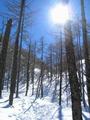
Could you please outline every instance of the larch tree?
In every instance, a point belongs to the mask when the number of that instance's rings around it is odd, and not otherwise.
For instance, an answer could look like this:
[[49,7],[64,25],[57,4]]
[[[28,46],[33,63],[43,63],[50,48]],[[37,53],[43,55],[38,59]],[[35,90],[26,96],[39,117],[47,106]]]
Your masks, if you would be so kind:
[[32,95],[34,95],[34,91],[35,79],[34,81],[35,77],[35,70],[36,58],[36,49],[37,45],[36,47],[36,41],[35,41],[32,52],[33,54],[32,64],[31,71],[31,77],[32,89]]
[[67,26],[66,24],[65,31],[65,46],[66,50],[67,62],[69,77],[69,80],[71,92],[72,109],[73,120],[82,120],[82,113],[81,102],[80,89],[77,75],[77,71],[75,59],[74,47],[73,42],[72,32],[71,28],[71,24],[69,22]]
[[30,41],[28,53],[28,57],[27,66],[27,74],[26,87],[26,91],[25,96],[27,96],[29,87],[30,75],[30,64],[31,58],[30,60],[31,56],[30,57],[31,53],[31,39]]
[[6,25],[6,27],[4,35],[2,39],[2,47],[0,57],[0,99],[2,96],[2,91],[3,85],[3,81],[5,73],[6,60],[7,54],[8,45],[10,37],[11,30],[12,24],[12,19],[9,19]]
[[[21,36],[20,36],[20,45],[19,45],[19,50],[18,50],[18,67],[17,67],[17,81],[16,81],[16,99],[19,96],[20,68],[21,68],[21,52],[22,52],[22,42],[23,42],[23,29],[24,29],[24,15],[23,15],[23,17],[22,17],[22,23],[21,23]],[[24,14],[24,13],[23,13]]]
[[83,39],[83,43],[84,51],[85,63],[86,67],[85,65],[86,71],[86,77],[87,87],[88,99],[89,107],[90,105],[90,63],[89,52],[88,43],[87,30],[87,26],[85,14],[84,5],[84,0],[81,0],[81,11],[82,21],[82,25]]
[[20,9],[19,18],[17,30],[16,34],[15,45],[14,49],[13,62],[12,68],[11,79],[10,92],[9,101],[9,105],[12,105],[13,103],[13,97],[15,90],[16,83],[17,71],[17,63],[18,53],[19,43],[19,39],[21,24],[23,16],[23,14],[25,6],[25,1],[27,0],[21,0]]
[[63,68],[62,63],[62,50],[63,52],[62,43],[62,31],[60,31],[60,55],[59,53],[60,57],[60,64],[59,68],[60,66],[59,71],[60,79],[59,83],[60,83],[59,96],[59,104],[61,107],[61,102],[62,98],[61,100],[62,92],[62,66]]

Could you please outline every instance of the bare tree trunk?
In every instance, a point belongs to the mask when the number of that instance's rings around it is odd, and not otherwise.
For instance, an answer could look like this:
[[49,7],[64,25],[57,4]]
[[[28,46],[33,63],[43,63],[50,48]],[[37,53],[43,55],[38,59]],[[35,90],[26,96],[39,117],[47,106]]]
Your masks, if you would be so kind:
[[31,40],[30,42],[28,54],[28,58],[27,67],[27,76],[26,87],[26,91],[25,96],[27,96],[29,87],[29,83],[30,75],[30,58],[31,46]]
[[41,42],[40,40],[41,44],[41,50],[40,48],[41,52],[41,63],[40,67],[41,69],[39,78],[38,82],[37,91],[36,97],[39,97],[39,95],[42,99],[43,95],[43,84],[44,70],[44,69],[43,56],[44,58],[43,54],[44,56],[44,43],[43,39],[45,38],[41,37]]
[[[78,34],[77,38],[78,42],[78,51],[79,65],[79,71],[78,69],[80,83],[81,93],[83,103],[84,107],[86,106],[85,99],[84,85],[83,72],[83,67],[82,58],[83,60],[82,55],[81,45],[80,36],[80,27],[78,23]],[[81,73],[81,71],[82,71],[82,72]]]
[[86,21],[85,15],[84,4],[84,0],[81,0],[81,8],[82,22],[82,27],[83,35],[83,39],[84,53],[85,60],[86,70],[86,78],[87,82],[86,80],[87,84],[87,88],[88,98],[89,107],[90,105],[90,65],[89,52],[88,43],[87,34]]
[[35,40],[35,45],[33,55],[34,55],[32,68],[31,78],[32,80],[32,95],[34,95],[34,81],[35,71],[34,73],[36,59],[36,42]]
[[18,51],[19,37],[21,25],[22,18],[24,10],[25,2],[25,0],[21,0],[21,6],[19,7],[21,7],[19,19],[17,31],[15,43],[14,54],[13,59],[13,63],[11,77],[11,81],[10,92],[9,101],[9,105],[12,105],[13,103],[13,97],[15,90],[16,81],[17,71],[17,61]]
[[69,103],[69,99],[67,98],[69,98],[68,85],[68,79],[67,70],[65,73],[66,87],[66,95],[67,97],[66,102],[67,108],[69,104],[67,103]]
[[52,54],[53,50],[52,52],[52,47],[51,45],[50,56],[50,85],[52,82],[52,75],[53,77],[52,68],[52,57],[53,55]]
[[21,56],[22,44],[23,36],[23,32],[24,20],[24,16],[23,14],[22,22],[21,31],[21,35],[20,46],[18,56],[18,64],[17,75],[17,79],[16,92],[16,99],[18,97],[19,87],[20,77],[20,73],[21,61]]
[[3,81],[5,72],[6,61],[7,53],[8,46],[10,35],[12,24],[12,19],[9,19],[7,23],[5,32],[3,40],[1,53],[0,56],[0,97],[1,99],[2,95]]
[[8,71],[8,75],[7,82],[7,92],[9,88],[9,84],[10,80],[9,82],[10,78],[10,71]]
[[41,99],[43,96],[43,83],[44,71],[44,66],[43,62],[44,56],[44,41],[42,36],[41,41],[41,76],[40,74],[41,79],[40,83],[41,93]]
[[60,84],[59,97],[59,104],[61,107],[61,102],[62,90],[62,32],[60,32],[60,38],[61,36],[60,41],[61,39],[60,45],[61,43],[60,48],[60,69],[59,67],[60,71],[59,70],[60,73]]
[[71,27],[70,23],[67,24],[69,25],[65,27],[65,44],[66,50],[67,62],[69,75],[69,79],[71,91],[72,108],[73,120],[82,120],[82,115],[81,100],[80,91],[78,79],[77,74],[77,72],[75,60],[75,56],[73,42]]
[[5,24],[4,21],[4,19],[3,19],[1,31],[0,40],[0,44],[1,44],[3,36]]

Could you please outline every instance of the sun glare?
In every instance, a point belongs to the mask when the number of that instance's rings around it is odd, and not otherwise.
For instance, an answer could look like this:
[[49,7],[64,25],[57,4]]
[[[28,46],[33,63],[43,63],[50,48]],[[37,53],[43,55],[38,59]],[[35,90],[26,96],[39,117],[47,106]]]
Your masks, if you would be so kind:
[[70,9],[68,5],[58,4],[57,5],[53,7],[50,11],[50,15],[51,19],[54,24],[59,24],[64,25],[70,18],[70,14],[69,13]]

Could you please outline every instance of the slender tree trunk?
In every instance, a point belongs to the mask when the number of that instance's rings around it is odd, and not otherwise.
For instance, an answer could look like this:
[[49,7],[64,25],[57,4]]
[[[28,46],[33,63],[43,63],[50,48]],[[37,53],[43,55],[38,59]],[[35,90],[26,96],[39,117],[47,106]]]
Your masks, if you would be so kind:
[[40,85],[41,91],[41,99],[43,96],[43,73],[44,75],[43,70],[43,63],[42,63],[41,76],[41,85],[40,83],[41,87]]
[[42,39],[41,42],[41,76],[40,74],[41,79],[40,84],[41,82],[40,86],[41,90],[41,99],[43,96],[43,83],[44,71],[43,59],[44,51],[44,45],[43,41],[44,43],[43,38],[40,39]]
[[10,76],[10,71],[8,71],[8,75],[7,82],[7,92],[9,88],[9,84]]
[[15,44],[14,52],[13,61],[12,70],[11,77],[11,81],[10,92],[9,101],[9,105],[12,105],[13,103],[13,97],[15,90],[16,81],[17,71],[17,60],[18,52],[19,38],[20,31],[22,18],[24,10],[25,2],[25,0],[21,0],[21,7],[19,20],[18,25],[16,37]]
[[65,73],[66,86],[66,97],[67,95],[66,104],[68,108],[69,103],[69,99],[67,98],[69,98],[68,85],[68,79],[67,70]]
[[85,60],[86,70],[86,77],[87,87],[88,99],[89,107],[90,105],[90,65],[89,52],[88,43],[87,34],[86,21],[85,15],[84,4],[84,0],[81,0],[81,9],[82,23],[82,27],[83,35],[83,39],[84,53]]
[[81,62],[81,68],[82,74],[81,72],[82,84],[82,98],[84,107],[86,107],[85,94],[85,88],[84,90],[85,85],[84,81],[84,77],[83,73],[84,73],[82,59]]
[[21,32],[21,36],[20,45],[18,57],[18,64],[17,75],[17,79],[16,92],[16,99],[18,97],[19,87],[20,77],[20,73],[21,61],[21,56],[22,46],[23,36],[23,32],[24,20],[24,14],[22,20]]
[[0,44],[1,44],[3,36],[5,24],[3,19],[2,25],[0,38]]
[[44,40],[43,42],[43,37],[41,37],[41,66],[40,64],[41,69],[39,78],[38,83],[37,92],[36,97],[39,97],[39,95],[42,99],[43,95],[43,84],[44,70],[44,66],[43,61],[44,47],[44,42],[43,44]]
[[9,19],[7,23],[5,32],[3,40],[1,53],[0,56],[0,99],[2,96],[2,92],[3,84],[3,80],[5,72],[6,60],[7,52],[8,46],[10,35],[12,24],[12,19]]
[[61,36],[60,41],[61,39],[60,45],[61,43],[60,48],[60,84],[59,97],[59,104],[61,107],[61,102],[62,90],[62,32],[60,32],[60,38]]
[[34,62],[33,64],[31,72],[31,76],[32,86],[32,95],[34,95]]
[[29,72],[30,68],[30,58],[31,46],[31,42],[30,42],[28,55],[27,70],[27,78],[26,87],[26,91],[25,96],[27,96],[29,87],[29,85],[30,73],[29,74],[30,70]]
[[[85,99],[84,85],[83,71],[83,67],[82,58],[83,60],[82,55],[81,45],[80,36],[80,27],[78,23],[78,37],[77,35],[78,39],[77,37],[78,41],[78,51],[79,65],[79,69],[78,73],[79,71],[79,76],[81,87],[80,86],[81,90],[81,94],[84,107],[86,106]],[[82,71],[82,72],[81,73],[81,71]]]
[[51,45],[50,56],[50,85],[52,82],[52,75],[53,77],[52,68],[52,47]]
[[82,120],[82,116],[81,101],[80,91],[79,84],[77,74],[77,72],[75,60],[75,54],[74,52],[73,39],[72,37],[71,26],[69,22],[68,24],[65,28],[65,44],[66,50],[67,62],[69,75],[69,79],[71,91],[72,108],[72,110],[73,120]]
[[36,59],[36,43],[35,41],[35,46],[33,56],[34,54],[34,58],[32,68],[31,78],[32,80],[32,96],[34,93],[34,81],[35,71],[34,73]]

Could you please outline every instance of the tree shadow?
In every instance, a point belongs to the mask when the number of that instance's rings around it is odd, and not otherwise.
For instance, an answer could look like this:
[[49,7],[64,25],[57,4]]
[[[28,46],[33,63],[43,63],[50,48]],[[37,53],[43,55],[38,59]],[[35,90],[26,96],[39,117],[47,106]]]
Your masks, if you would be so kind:
[[8,104],[2,107],[3,108],[7,108],[12,107],[14,106]]
[[82,114],[85,119],[86,120],[90,120],[90,116],[88,119],[88,117],[83,114],[85,113],[82,113]]
[[85,102],[85,108],[84,106],[83,111],[88,112],[90,113],[90,108]]
[[3,103],[8,102],[10,100],[7,100],[0,102],[0,104]]
[[55,117],[56,112],[58,112],[58,116],[57,116],[59,120],[62,120],[62,111],[60,107],[54,112],[54,113],[50,119],[50,120],[54,120],[54,115]]
[[59,120],[63,120],[62,117],[63,116],[62,113],[62,107],[59,108],[59,112],[58,116]]

